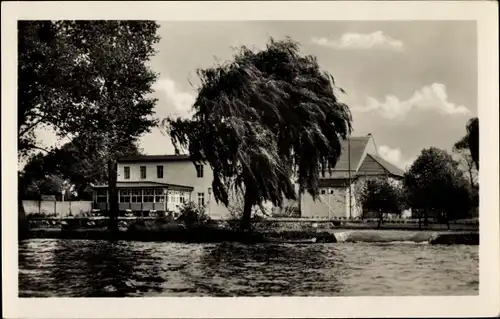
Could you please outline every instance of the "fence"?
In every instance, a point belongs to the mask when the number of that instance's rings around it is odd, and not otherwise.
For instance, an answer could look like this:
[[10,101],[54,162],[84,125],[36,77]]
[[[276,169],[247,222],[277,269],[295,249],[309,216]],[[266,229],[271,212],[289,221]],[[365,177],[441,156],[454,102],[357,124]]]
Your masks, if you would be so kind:
[[27,200],[23,200],[23,205],[25,212],[26,216],[36,214],[50,216],[67,216],[74,215],[86,214],[92,211],[92,201],[45,201]]

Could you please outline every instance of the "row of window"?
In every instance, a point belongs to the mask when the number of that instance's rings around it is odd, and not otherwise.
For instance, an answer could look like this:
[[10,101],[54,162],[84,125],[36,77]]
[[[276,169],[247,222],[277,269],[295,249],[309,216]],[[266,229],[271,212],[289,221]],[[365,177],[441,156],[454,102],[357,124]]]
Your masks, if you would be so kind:
[[[164,166],[159,164],[156,168],[156,174],[158,179],[163,179],[164,173]],[[147,167],[145,166],[140,166],[140,178],[142,179],[146,179],[147,177]],[[203,178],[203,165],[196,165],[197,177],[199,178]],[[125,165],[124,170],[124,179],[130,179],[130,167]]]
[[[141,189],[136,190],[120,190],[119,202],[125,203],[129,202],[136,203],[142,203],[140,202],[149,203],[151,202],[162,203],[165,201],[165,196],[162,189],[144,189],[144,194],[141,194]],[[189,195],[185,193],[174,193],[172,194],[168,194],[167,201],[170,203],[179,204],[183,204],[188,201]],[[107,197],[105,191],[104,194],[100,193],[97,194],[96,202],[101,203],[107,203]],[[205,202],[204,193],[197,193],[197,200],[199,206],[204,206]]]

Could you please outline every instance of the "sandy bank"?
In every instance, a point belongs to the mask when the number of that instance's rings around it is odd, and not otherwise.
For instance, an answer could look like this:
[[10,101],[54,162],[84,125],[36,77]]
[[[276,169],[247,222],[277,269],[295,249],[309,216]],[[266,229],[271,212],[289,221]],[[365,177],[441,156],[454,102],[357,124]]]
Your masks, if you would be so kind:
[[445,232],[423,231],[406,231],[384,230],[335,230],[333,232],[336,238],[337,242],[366,242],[370,243],[383,242],[408,242],[419,243],[442,244],[460,244],[479,245],[479,232]]

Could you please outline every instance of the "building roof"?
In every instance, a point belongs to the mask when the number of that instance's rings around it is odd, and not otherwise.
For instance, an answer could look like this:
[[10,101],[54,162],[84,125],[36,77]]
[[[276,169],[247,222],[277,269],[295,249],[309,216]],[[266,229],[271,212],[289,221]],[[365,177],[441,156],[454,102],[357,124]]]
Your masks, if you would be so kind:
[[118,158],[118,162],[124,163],[122,162],[155,162],[176,161],[186,161],[190,160],[190,156],[188,155],[138,155],[136,156],[129,156]]
[[[162,183],[149,181],[119,181],[121,182],[117,182],[117,188],[152,188],[156,187],[173,188],[179,188],[184,189],[191,190],[195,189],[192,186],[180,185],[166,183]],[[93,188],[106,188],[109,186],[107,185],[94,185]]]
[[368,156],[369,156],[375,160],[377,162],[385,169],[391,174],[399,177],[403,177],[404,175],[404,171],[389,162],[378,156],[373,154],[368,154]]
[[348,178],[354,179],[358,176],[372,175],[378,175],[389,174],[394,177],[403,177],[404,173],[402,169],[399,168],[377,155],[368,153],[368,146],[372,137],[370,135],[363,137],[351,137],[350,142],[350,158],[351,162],[349,174],[349,142],[346,140],[342,142],[342,152],[336,166],[332,169],[331,173],[327,174],[320,184],[326,186],[331,186],[343,184]]
[[[371,137],[369,136],[365,136],[361,137],[350,137],[350,159],[351,161],[350,170],[355,172],[360,165]],[[349,141],[345,140],[341,142],[342,148],[342,152],[334,169],[336,171],[349,171]]]

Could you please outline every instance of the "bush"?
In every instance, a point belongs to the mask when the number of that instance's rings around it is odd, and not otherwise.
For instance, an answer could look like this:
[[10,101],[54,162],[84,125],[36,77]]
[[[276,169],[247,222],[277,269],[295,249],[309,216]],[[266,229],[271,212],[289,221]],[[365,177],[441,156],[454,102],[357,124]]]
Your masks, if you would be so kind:
[[204,206],[199,206],[192,202],[188,202],[183,204],[180,208],[180,214],[176,221],[182,222],[182,223],[189,227],[194,226],[207,225],[211,223],[210,217],[206,214]]

